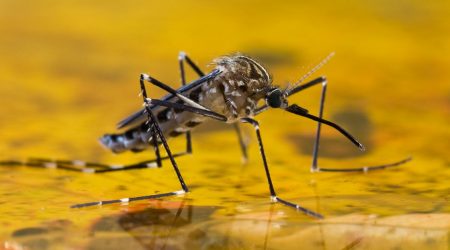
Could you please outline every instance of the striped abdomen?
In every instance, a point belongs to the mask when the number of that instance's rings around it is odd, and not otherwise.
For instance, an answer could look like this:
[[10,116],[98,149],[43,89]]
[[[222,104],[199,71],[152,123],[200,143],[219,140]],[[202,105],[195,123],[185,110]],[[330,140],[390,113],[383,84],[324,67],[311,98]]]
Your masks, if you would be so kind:
[[[149,126],[146,122],[142,122],[140,125],[129,129],[123,133],[115,134],[107,134],[100,138],[101,143],[108,148],[109,148],[115,153],[120,153],[129,150],[133,152],[139,152],[150,147],[153,143],[152,133],[149,130]],[[175,137],[185,133],[204,122],[206,118],[202,116],[179,110],[167,108],[159,108],[153,111],[166,138]],[[189,96],[192,100],[191,94],[193,98],[195,94],[193,90]],[[158,139],[158,144],[161,142]]]

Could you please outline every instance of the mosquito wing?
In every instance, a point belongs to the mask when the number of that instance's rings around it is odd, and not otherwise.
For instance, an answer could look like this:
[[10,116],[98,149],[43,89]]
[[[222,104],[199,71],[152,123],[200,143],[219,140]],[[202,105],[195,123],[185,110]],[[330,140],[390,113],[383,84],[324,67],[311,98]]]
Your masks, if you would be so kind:
[[[186,94],[195,89],[199,87],[204,83],[215,77],[222,72],[216,69],[204,76],[178,89],[177,88],[177,92],[181,94]],[[117,128],[120,129],[126,127],[133,126],[143,122],[148,118],[145,114],[144,109],[142,109],[122,120],[117,124]],[[174,94],[168,94],[161,99],[165,101],[171,100],[176,101],[179,100]],[[157,105],[152,105],[151,108],[153,112],[158,113],[159,109],[163,109],[167,108]]]

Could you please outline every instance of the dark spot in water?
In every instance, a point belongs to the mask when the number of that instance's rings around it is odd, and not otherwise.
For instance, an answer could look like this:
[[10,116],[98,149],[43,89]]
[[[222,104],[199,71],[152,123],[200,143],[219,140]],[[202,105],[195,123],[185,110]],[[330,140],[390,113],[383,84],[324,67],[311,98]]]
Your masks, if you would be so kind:
[[204,169],[206,170],[202,171],[202,175],[206,177],[206,178],[213,179],[219,179],[224,177],[222,176],[226,176],[229,174],[229,170],[224,168],[220,169]]
[[14,231],[12,234],[13,237],[22,237],[27,236],[44,234],[48,232],[48,230],[44,228],[36,227],[31,227],[27,228],[24,228]]
[[[319,155],[320,157],[339,158],[343,158],[360,156],[362,153],[354,146],[346,141],[342,138],[338,138],[332,137],[321,136],[320,143],[320,150]],[[294,143],[301,153],[308,155],[312,155],[314,144],[315,137],[312,135],[301,135],[295,134],[293,135],[288,135],[287,139]],[[367,142],[365,145],[367,148]]]
[[[61,235],[65,234],[62,230],[66,229],[68,223],[64,220],[58,220],[56,221],[46,222],[48,230],[44,228],[40,228],[36,230],[38,228],[28,228],[19,230],[15,232],[18,235],[13,235],[17,244],[21,246],[20,250],[21,249],[50,249],[50,246],[60,243],[62,239]],[[18,231],[22,231],[19,234]]]
[[124,185],[118,185],[116,188],[116,190],[125,191],[123,190],[128,190],[128,188]]
[[424,189],[422,190],[414,190],[410,192],[409,193],[413,195],[419,195],[428,194],[432,194],[436,193],[436,190],[430,189]]
[[[348,109],[334,115],[330,120],[338,124],[346,130],[366,146],[366,152],[362,152],[355,147],[352,143],[338,132],[329,135],[321,134],[320,142],[320,151],[319,153],[320,157],[341,158],[354,157],[359,156],[369,151],[372,145],[370,138],[372,131],[372,125],[366,114],[360,111]],[[315,128],[314,131],[308,134],[288,134],[287,139],[291,141],[302,154],[308,154],[312,155],[315,139]],[[332,129],[323,125],[322,125],[322,131]]]
[[368,191],[380,194],[393,194],[397,193],[397,191],[389,189],[385,189],[378,187],[376,188],[368,188],[367,191]]
[[373,132],[373,126],[367,114],[360,110],[352,108],[348,108],[336,113],[332,116],[332,120],[338,124],[343,127],[353,135],[362,141],[369,141],[370,137]]
[[394,189],[398,189],[402,188],[402,186],[393,184],[387,184],[385,185],[387,188]]

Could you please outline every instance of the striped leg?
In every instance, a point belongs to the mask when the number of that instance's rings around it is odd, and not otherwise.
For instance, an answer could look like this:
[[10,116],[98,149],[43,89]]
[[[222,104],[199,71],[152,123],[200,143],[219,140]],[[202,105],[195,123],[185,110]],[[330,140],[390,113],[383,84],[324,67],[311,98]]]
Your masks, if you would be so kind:
[[[151,78],[146,75],[142,74],[140,83],[142,94],[145,104],[145,110],[148,115],[148,119],[152,126],[155,126],[157,134],[162,143],[170,161],[175,171],[181,186],[183,190],[159,194],[142,196],[112,200],[85,203],[72,206],[72,208],[78,208],[99,205],[116,203],[129,202],[139,200],[150,199],[183,194],[189,191],[185,183],[175,160],[159,125],[150,107],[152,105],[158,105],[165,106],[170,108],[183,109],[184,111],[191,112],[222,121],[226,121],[226,117],[212,111],[203,108],[193,107],[178,103],[174,103],[167,101],[147,98],[147,95],[144,84],[145,80],[153,81],[157,85],[163,84]],[[167,87],[168,92],[172,93],[174,90]]]
[[[184,65],[185,56],[181,55],[183,54],[181,52],[178,59],[179,63],[180,74],[182,86],[184,86],[186,85],[186,81]],[[189,131],[187,132],[186,133],[186,153],[191,154],[192,154],[192,147],[191,132]],[[204,74],[200,74],[200,76],[204,76]]]
[[[203,71],[199,68],[185,52],[180,52],[178,57],[182,84],[185,85],[186,83],[184,64],[184,62],[186,62],[198,76],[202,77],[205,75]],[[234,123],[234,128],[237,135],[244,162],[246,162],[248,158],[247,148],[247,144],[245,142],[238,123]],[[190,133],[190,131],[186,133],[187,147],[186,152],[188,153],[192,153],[191,131]]]
[[257,121],[250,118],[244,118],[240,120],[246,123],[250,123],[255,129],[261,155],[263,162],[268,183],[271,197],[274,202],[279,202],[290,207],[292,207],[299,211],[303,212],[307,215],[315,218],[322,219],[323,217],[322,215],[293,203],[280,198],[277,195],[271,178],[270,173],[265,154],[261,136],[258,122]]
[[[378,170],[397,166],[401,165],[411,160],[411,157],[406,158],[397,162],[375,166],[367,166],[356,168],[322,168],[318,166],[318,162],[319,146],[321,130],[321,122],[317,122],[317,126],[315,140],[313,151],[313,158],[311,168],[311,172],[366,172],[374,170]],[[291,95],[321,83],[322,87],[318,119],[322,119],[327,87],[327,79],[324,77],[320,77],[307,83],[300,85],[291,91],[290,94]]]
[[156,163],[158,167],[162,167],[162,159],[160,155],[159,147],[157,139],[157,131],[155,126],[151,126],[150,129],[152,132],[152,138],[155,138],[155,140],[153,140],[153,146],[155,153],[156,159]]
[[[147,113],[150,126],[154,126],[157,135],[161,141],[164,148],[173,167],[181,186],[182,190],[158,194],[126,198],[119,199],[94,202],[85,203],[73,205],[72,208],[79,208],[91,206],[108,204],[119,203],[127,203],[132,201],[158,198],[177,195],[183,194],[189,192],[187,185],[186,185],[176,162],[173,156],[169,147],[166,139],[163,133],[157,120],[150,107],[151,103],[150,102],[151,99],[148,98],[144,83],[148,78],[146,75],[142,74],[140,80],[140,85],[141,91],[145,105],[145,112]],[[154,138],[157,140],[157,137]]]
[[238,123],[234,123],[233,125],[235,130],[238,137],[239,142],[242,154],[242,158],[244,163],[246,163],[248,160],[247,145],[244,141],[244,138],[241,131],[240,127]]
[[[184,63],[185,59],[188,63],[199,76],[202,77],[205,75],[198,67],[198,66],[193,63],[191,59],[186,56],[183,52],[180,52],[179,59],[179,64],[182,87],[186,85],[186,81],[184,65]],[[186,133],[186,148],[185,152],[174,154],[178,156],[188,154],[192,154],[192,147],[191,132],[189,131],[187,132]],[[160,167],[162,166],[161,160],[162,160],[161,156],[160,156],[158,144],[156,140],[154,140],[153,139],[156,158],[157,165]],[[156,134],[156,130],[152,126],[152,136],[153,138],[157,138]]]
[[[102,173],[128,170],[137,169],[154,168],[158,168],[157,159],[149,160],[131,164],[123,165],[110,164],[91,162],[87,162],[79,160],[45,159],[47,158],[29,158],[24,161],[10,160],[12,161],[0,161],[0,166],[26,166],[40,168],[57,169],[61,169],[71,171],[87,173]],[[173,157],[178,157],[184,155],[184,152],[179,154],[174,154]],[[169,159],[168,155],[160,158],[160,160],[165,160]]]

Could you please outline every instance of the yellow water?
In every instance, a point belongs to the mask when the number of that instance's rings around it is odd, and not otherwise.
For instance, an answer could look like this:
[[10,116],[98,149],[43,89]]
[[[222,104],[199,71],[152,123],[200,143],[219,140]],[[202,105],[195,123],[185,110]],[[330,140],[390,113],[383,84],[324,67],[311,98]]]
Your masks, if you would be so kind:
[[[450,82],[450,1],[326,1],[313,3],[260,1],[26,1],[4,0],[0,2],[0,159],[23,159],[29,156],[121,163],[130,163],[151,158],[151,153],[114,155],[99,146],[96,139],[104,133],[114,131],[116,122],[142,106],[138,93],[138,75],[144,71],[176,88],[179,84],[177,52],[184,49],[204,70],[214,57],[239,51],[256,57],[269,68],[276,83],[282,86],[297,79],[328,53],[335,51],[337,55],[315,76],[326,75],[329,80],[325,117],[344,126],[366,145],[368,151],[361,153],[335,131],[324,127],[319,165],[323,167],[352,167],[393,162],[412,155],[413,161],[398,168],[364,174],[309,173],[315,123],[279,110],[270,110],[258,116],[274,183],[280,196],[325,215],[324,221],[313,219],[280,204],[271,204],[254,132],[248,125],[243,125],[249,144],[250,158],[248,164],[242,164],[237,140],[231,128],[217,123],[206,124],[193,133],[194,154],[177,159],[184,177],[192,192],[184,196],[82,209],[69,209],[72,204],[179,190],[179,184],[168,161],[160,170],[139,170],[96,175],[18,167],[1,167],[0,172],[0,238],[3,249],[105,249],[300,249],[448,249],[450,221],[449,146]],[[289,100],[317,113],[320,91],[319,87],[298,94]],[[185,142],[181,138],[169,141],[175,152],[183,150]],[[152,98],[164,95],[159,89],[150,88]]]

